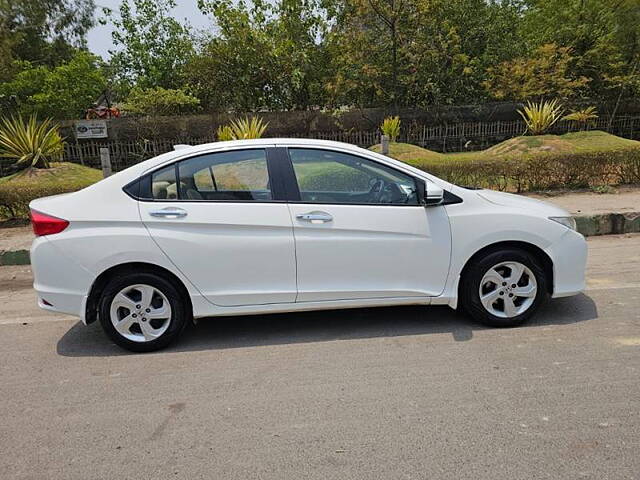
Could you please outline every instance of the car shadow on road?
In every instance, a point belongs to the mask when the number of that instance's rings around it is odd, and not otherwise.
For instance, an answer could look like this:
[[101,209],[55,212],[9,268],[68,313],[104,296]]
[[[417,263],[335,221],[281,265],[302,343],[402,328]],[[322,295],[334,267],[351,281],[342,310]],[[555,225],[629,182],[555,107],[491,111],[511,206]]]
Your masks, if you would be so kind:
[[[290,313],[246,316],[220,317],[200,320],[197,325],[188,329],[175,345],[164,350],[177,352],[237,348],[257,346],[385,337],[450,333],[454,341],[463,342],[473,340],[474,331],[488,329],[473,322],[469,317],[443,306],[408,306]],[[64,334],[57,344],[57,353],[64,356],[110,356],[128,353],[115,345],[103,334],[99,325],[95,323],[87,327],[78,322]],[[571,324],[597,318],[597,307],[590,297],[582,294],[571,298],[556,299],[547,303],[526,326],[534,327]]]

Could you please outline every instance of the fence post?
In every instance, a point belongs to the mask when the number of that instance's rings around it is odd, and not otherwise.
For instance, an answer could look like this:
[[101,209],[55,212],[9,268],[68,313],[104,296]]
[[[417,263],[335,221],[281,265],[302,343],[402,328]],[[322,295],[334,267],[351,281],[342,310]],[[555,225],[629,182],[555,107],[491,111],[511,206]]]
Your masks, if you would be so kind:
[[385,155],[389,155],[389,137],[386,135],[381,135],[381,153]]
[[104,148],[100,148],[100,158],[103,175],[104,178],[106,178],[112,174],[112,169],[111,165],[110,152],[109,148]]

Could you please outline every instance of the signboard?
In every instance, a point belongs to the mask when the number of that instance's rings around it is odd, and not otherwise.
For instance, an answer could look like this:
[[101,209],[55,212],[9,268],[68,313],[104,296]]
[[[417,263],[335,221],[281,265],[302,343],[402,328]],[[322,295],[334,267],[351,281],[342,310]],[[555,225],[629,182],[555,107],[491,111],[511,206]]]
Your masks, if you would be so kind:
[[80,120],[75,122],[74,126],[75,136],[78,139],[108,138],[107,129],[107,124],[106,120]]

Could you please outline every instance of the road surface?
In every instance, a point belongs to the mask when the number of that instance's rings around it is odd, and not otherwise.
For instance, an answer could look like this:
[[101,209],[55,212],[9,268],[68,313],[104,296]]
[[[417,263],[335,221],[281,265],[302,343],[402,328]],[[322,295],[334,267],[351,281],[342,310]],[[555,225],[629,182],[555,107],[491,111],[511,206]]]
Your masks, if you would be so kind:
[[410,307],[227,318],[200,322],[171,350],[135,356],[119,349],[105,338],[96,324],[84,328],[73,318],[41,312],[34,306],[29,267],[0,267],[0,478],[5,479],[395,479],[640,479],[640,235],[596,237],[589,240],[588,290],[581,296],[551,301],[529,326],[506,330],[482,328],[445,307]]

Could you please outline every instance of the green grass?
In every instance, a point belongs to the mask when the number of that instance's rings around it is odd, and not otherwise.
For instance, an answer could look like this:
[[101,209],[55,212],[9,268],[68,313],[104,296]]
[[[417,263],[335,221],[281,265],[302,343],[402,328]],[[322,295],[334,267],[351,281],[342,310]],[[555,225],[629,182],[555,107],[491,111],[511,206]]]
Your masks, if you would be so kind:
[[[548,154],[597,153],[640,148],[640,142],[615,136],[602,131],[586,131],[569,133],[562,135],[523,136],[510,139],[482,151],[460,152],[444,154],[432,151],[413,145],[398,143],[390,144],[390,156],[414,166],[419,167],[426,161],[432,164],[436,161],[457,160],[481,160],[489,157],[493,158],[527,156],[543,153]],[[375,152],[380,152],[380,145],[375,145],[369,148]]]
[[[431,162],[445,159],[447,155],[419,147],[414,145],[403,143],[391,143],[389,149],[390,149],[389,156],[402,161],[416,167],[419,167],[424,161]],[[381,148],[380,144],[370,147],[370,150],[380,153]]]
[[76,164],[75,163],[52,163],[50,169],[35,169],[31,168],[20,171],[12,175],[0,178],[0,218],[25,218],[28,214],[28,203],[35,198],[76,191],[97,182],[103,178],[102,171]]
[[97,182],[103,178],[102,171],[73,163],[62,162],[60,163],[52,163],[50,169],[28,169],[22,170],[12,175],[0,178],[0,188],[16,187],[20,185],[29,184],[40,184],[57,185],[61,184],[70,188],[70,191],[80,189]]

